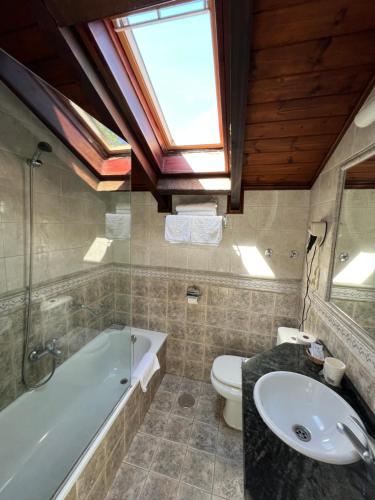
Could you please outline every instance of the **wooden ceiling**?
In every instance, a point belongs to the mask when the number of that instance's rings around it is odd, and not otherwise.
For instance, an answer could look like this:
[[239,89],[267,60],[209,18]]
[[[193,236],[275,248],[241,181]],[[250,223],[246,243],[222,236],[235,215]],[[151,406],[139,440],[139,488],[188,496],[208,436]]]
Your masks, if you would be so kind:
[[[329,155],[370,87],[375,70],[375,0],[253,0],[252,38],[242,183],[243,189],[306,189],[310,188]],[[64,56],[57,43],[51,43],[48,23],[45,19],[43,0],[14,0],[3,5],[0,20],[0,46],[57,89],[100,120],[109,125],[110,117],[91,97],[83,78],[78,78],[74,67]],[[145,189],[142,171],[136,166],[133,171],[133,189]],[[135,4],[126,0],[106,1],[117,6]],[[85,4],[86,0],[74,0],[76,4]]]
[[323,165],[327,155],[338,139],[347,121],[369,84],[375,69],[375,2],[371,0],[325,0],[309,1],[287,0],[255,0],[254,5],[253,34],[251,61],[252,66],[249,84],[245,154],[243,170],[243,187],[252,189],[285,187],[310,188]]

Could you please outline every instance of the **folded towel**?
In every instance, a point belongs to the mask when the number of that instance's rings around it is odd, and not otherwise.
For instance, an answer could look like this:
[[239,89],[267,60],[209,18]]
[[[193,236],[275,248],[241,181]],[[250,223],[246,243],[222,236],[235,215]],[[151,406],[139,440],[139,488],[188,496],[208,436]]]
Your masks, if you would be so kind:
[[211,202],[207,202],[205,203],[185,204],[181,204],[176,206],[176,212],[180,213],[189,212],[189,213],[194,212],[205,212],[209,211],[209,213],[212,213],[212,211],[215,211],[214,215],[216,215],[217,205],[217,203]]
[[191,243],[196,244],[203,245],[207,245],[218,246],[221,241],[222,237],[222,216],[192,216],[191,235]]
[[154,373],[160,369],[160,365],[156,354],[149,352],[144,355],[136,369],[136,373],[139,374],[139,378],[141,387],[143,392],[147,392],[147,387]]
[[178,214],[182,215],[201,216],[216,216],[217,214],[217,213],[216,209],[212,209],[210,210],[195,211],[183,212],[178,212]]
[[183,215],[167,215],[165,223],[165,238],[167,242],[174,243],[189,243],[190,241],[192,217]]
[[131,213],[105,213],[105,230],[106,238],[112,240],[125,240],[130,238],[131,224]]

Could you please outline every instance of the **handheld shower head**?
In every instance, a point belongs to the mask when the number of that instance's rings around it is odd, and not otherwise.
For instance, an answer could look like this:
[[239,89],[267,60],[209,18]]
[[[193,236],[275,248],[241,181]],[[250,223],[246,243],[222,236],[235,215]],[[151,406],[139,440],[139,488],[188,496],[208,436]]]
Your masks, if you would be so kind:
[[46,142],[39,142],[38,144],[35,152],[31,159],[27,159],[27,164],[32,167],[38,167],[42,165],[43,163],[40,159],[42,153],[45,152],[51,153],[52,152],[52,148],[50,144]]

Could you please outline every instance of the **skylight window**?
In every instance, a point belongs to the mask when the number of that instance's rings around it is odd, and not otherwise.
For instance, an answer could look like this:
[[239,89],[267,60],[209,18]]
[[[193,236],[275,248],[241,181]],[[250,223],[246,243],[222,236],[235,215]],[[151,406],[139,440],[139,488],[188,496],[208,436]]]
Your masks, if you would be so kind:
[[222,143],[219,115],[217,80],[214,45],[212,36],[211,15],[207,1],[194,0],[127,16],[114,21],[115,28],[131,62],[141,87],[148,101],[168,149],[175,149],[211,147],[221,147]]
[[130,150],[130,146],[124,139],[120,137],[92,116],[77,105],[74,102],[70,101],[71,105],[83,121],[90,129],[108,152],[109,153],[118,153],[125,152]]

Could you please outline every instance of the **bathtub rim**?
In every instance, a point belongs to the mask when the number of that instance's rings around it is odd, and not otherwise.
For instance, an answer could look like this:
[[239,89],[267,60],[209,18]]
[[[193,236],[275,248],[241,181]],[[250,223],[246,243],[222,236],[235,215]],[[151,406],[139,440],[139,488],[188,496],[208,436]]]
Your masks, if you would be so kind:
[[[136,389],[139,383],[139,377],[131,378],[131,383],[126,391],[103,422],[101,426],[92,438],[85,449],[73,465],[70,471],[51,498],[51,500],[64,500],[81,475],[90,460],[102,442],[118,416]],[[165,333],[133,327],[124,327],[130,330],[130,332],[140,336],[144,336],[151,341],[151,346],[149,352],[158,353],[164,344],[168,335]],[[132,366],[132,371],[135,369]]]

